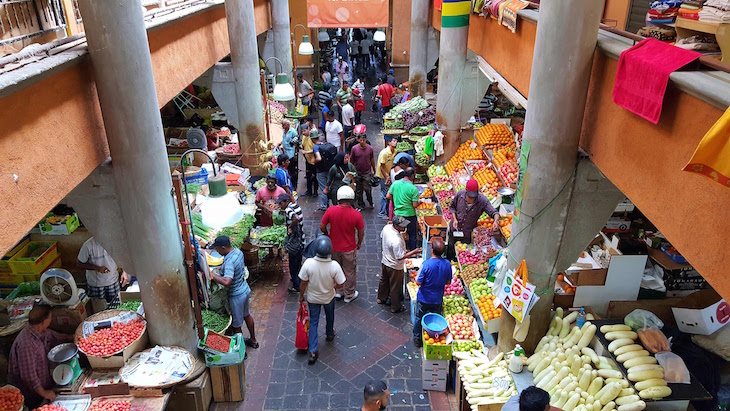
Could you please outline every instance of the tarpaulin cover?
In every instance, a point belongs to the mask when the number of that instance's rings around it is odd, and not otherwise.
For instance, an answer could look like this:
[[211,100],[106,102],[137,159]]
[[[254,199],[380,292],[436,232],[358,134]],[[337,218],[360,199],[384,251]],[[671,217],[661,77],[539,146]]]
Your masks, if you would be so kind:
[[372,28],[387,27],[389,22],[389,7],[388,0],[307,0],[308,27],[313,28]]

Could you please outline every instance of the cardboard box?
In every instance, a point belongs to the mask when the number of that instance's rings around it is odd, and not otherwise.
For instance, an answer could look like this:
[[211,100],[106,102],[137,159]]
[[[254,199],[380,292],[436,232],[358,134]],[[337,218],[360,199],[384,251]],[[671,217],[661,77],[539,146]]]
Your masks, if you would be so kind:
[[53,330],[62,333],[69,334],[73,334],[80,324],[88,317],[89,310],[91,307],[90,300],[87,295],[81,300],[74,305],[69,307],[61,306],[54,306],[52,310],[52,321],[50,327]]
[[673,313],[679,330],[686,333],[705,335],[709,335],[713,333],[730,322],[730,307],[726,301],[719,296],[714,290],[709,289],[696,292],[687,297],[681,299],[676,306],[671,308]]
[[422,358],[422,367],[423,371],[422,376],[423,388],[424,390],[445,391],[448,374],[449,362],[448,360],[427,360],[426,358]]
[[207,338],[209,330],[206,327],[205,332],[204,339],[199,341],[198,346],[199,349],[204,352],[205,361],[207,366],[222,366],[233,365],[242,362],[245,356],[245,345],[241,332],[231,336],[231,347],[229,353],[222,353],[209,349],[205,345],[205,341]]
[[617,205],[614,211],[616,213],[626,212],[630,212],[634,211],[635,207],[631,201],[627,198],[626,199]]
[[76,213],[72,215],[68,216],[66,220],[58,224],[54,224],[48,221],[48,217],[56,217],[51,213],[45,217],[47,218],[38,225],[42,235],[69,235],[76,230],[80,226],[80,222]]
[[435,237],[439,237],[446,242],[448,241],[448,224],[443,216],[437,216],[424,216],[424,222],[426,226],[425,234],[424,238],[428,241]]
[[103,397],[115,395],[129,395],[130,391],[128,384],[121,381],[118,371],[92,371],[88,376],[84,383],[83,392],[90,395],[93,398]]
[[697,290],[707,288],[710,286],[703,277],[688,263],[676,263],[660,250],[651,248],[648,248],[647,251],[650,258],[664,270],[664,281],[667,291],[676,291]]
[[[427,344],[424,338],[422,336],[423,344],[423,355],[424,359],[431,360],[451,360],[453,352],[451,344],[443,345],[437,345]],[[448,342],[448,336],[447,339]]]
[[244,401],[245,397],[245,372],[244,361],[237,364],[223,367],[210,366],[210,376],[214,402]]
[[174,410],[208,411],[212,398],[212,385],[209,372],[207,370],[194,380],[186,384],[180,384],[175,386],[173,390],[168,404],[167,409]]
[[134,354],[147,348],[149,342],[147,329],[145,329],[141,337],[125,348],[121,353],[107,357],[86,356],[92,369],[117,369],[122,367],[128,358],[129,359]]
[[611,217],[607,222],[602,231],[608,233],[624,233],[628,232],[631,225],[631,220],[619,217]]

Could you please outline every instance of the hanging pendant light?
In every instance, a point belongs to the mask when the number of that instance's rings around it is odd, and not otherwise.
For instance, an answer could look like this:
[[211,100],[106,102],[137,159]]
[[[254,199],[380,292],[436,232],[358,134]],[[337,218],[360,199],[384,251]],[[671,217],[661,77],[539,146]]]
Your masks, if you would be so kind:
[[377,42],[385,42],[386,40],[386,36],[384,31],[381,30],[383,29],[379,29],[374,33],[373,38],[373,40]]
[[233,225],[240,221],[243,217],[242,209],[234,193],[228,193],[226,185],[225,176],[221,173],[209,178],[208,183],[210,193],[206,200],[201,205],[201,213],[203,225],[213,228],[221,228]]
[[295,99],[295,91],[293,87],[289,82],[288,76],[284,73],[281,73],[276,76],[276,84],[273,91],[273,96],[275,101],[290,101]]
[[319,31],[318,36],[318,41],[321,42],[328,42],[330,41],[330,37],[326,29],[323,29]]
[[313,55],[314,52],[312,43],[310,42],[309,37],[308,35],[304,35],[300,44],[298,48],[298,53],[302,55]]

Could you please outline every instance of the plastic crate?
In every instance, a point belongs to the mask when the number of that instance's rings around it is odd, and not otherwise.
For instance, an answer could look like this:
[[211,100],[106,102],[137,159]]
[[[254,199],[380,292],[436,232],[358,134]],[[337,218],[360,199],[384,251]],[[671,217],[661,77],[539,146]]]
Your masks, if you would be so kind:
[[[21,275],[30,274],[34,274],[38,275],[47,269],[58,257],[57,242],[30,242],[8,261],[11,271],[15,274]],[[28,257],[33,251],[42,246],[49,247],[40,256],[34,257]]]
[[53,217],[55,216],[51,213],[38,225],[42,235],[69,235],[75,231],[80,226],[80,222],[76,213],[69,216],[65,221],[58,224],[53,224],[48,222],[48,217]]
[[22,240],[12,249],[4,256],[0,260],[0,272],[11,272],[8,261],[27,245],[30,241],[29,235],[27,236]]
[[35,295],[40,295],[40,282],[23,282],[16,287],[5,299],[7,300],[11,300],[15,298],[20,297]]
[[673,253],[668,250],[667,247],[666,243],[662,243],[660,247],[661,251],[669,258],[674,262],[680,264],[685,264],[688,262],[687,261],[682,255]]

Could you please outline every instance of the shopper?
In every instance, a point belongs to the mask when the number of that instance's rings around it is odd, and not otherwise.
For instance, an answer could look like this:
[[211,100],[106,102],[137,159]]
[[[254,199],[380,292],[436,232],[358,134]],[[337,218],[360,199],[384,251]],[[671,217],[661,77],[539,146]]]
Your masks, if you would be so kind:
[[361,65],[359,63],[360,45],[359,41],[354,37],[353,40],[349,43],[350,51],[350,60],[353,66],[352,75],[355,76],[355,71],[361,71],[360,67],[357,66]]
[[398,82],[394,75],[394,70],[390,68],[386,77],[388,85],[389,83],[394,89],[398,87]]
[[[352,147],[350,154],[350,161],[354,164],[357,174],[355,179],[356,189],[356,208],[366,209],[374,209],[374,204],[372,194],[372,190],[371,181],[376,168],[375,164],[373,148],[367,144],[367,137],[364,133],[357,136],[358,144]],[[364,192],[368,202],[367,207],[364,201],[363,192]]]
[[362,92],[358,89],[353,86],[352,90],[352,94],[354,101],[355,124],[362,124],[362,114],[366,109],[366,104]]
[[[319,130],[320,128],[321,132],[325,132],[326,124],[328,120],[328,113],[333,110],[332,107],[332,103],[331,96],[330,98],[326,99],[322,105],[321,110],[322,117],[319,126]],[[327,93],[328,97],[331,94]]]
[[465,189],[457,192],[450,204],[449,208],[452,216],[451,225],[450,243],[448,255],[452,254],[455,233],[463,233],[463,237],[455,239],[462,242],[470,243],[472,232],[477,226],[478,220],[483,213],[487,213],[494,221],[492,228],[493,233],[499,231],[499,223],[500,217],[499,213],[491,204],[487,197],[479,192],[479,186],[477,180],[471,179],[466,184]]
[[394,205],[394,215],[398,216],[405,217],[410,223],[407,229],[408,239],[408,251],[417,248],[418,236],[417,218],[415,209],[419,206],[420,202],[418,190],[412,182],[414,174],[414,169],[409,167],[405,170],[401,171],[402,177],[392,184],[387,195],[388,200],[392,200]]
[[[318,94],[321,96],[322,91],[329,93],[330,90],[332,85],[332,75],[327,67],[323,67],[321,71],[321,77],[320,75],[323,85],[323,90]],[[321,109],[321,104],[323,104],[323,101],[320,96],[320,111]],[[331,99],[331,95],[329,98]]]
[[285,190],[277,185],[277,176],[275,171],[271,171],[266,178],[266,184],[257,191],[255,200],[257,207],[257,215],[259,219],[259,225],[265,227],[269,227],[273,225],[273,212],[276,208],[276,200],[280,194],[287,194]]
[[299,141],[297,131],[291,127],[291,123],[287,118],[282,121],[282,127],[283,131],[281,147],[284,154],[291,160],[287,167],[291,180],[291,192],[296,191],[298,186],[298,163],[297,148]]
[[364,70],[363,74],[367,76],[369,68],[371,65],[371,51],[373,43],[372,38],[372,33],[367,32],[366,37],[360,43],[361,59]]
[[344,132],[344,136],[346,142],[352,137],[352,132],[355,125],[356,124],[354,107],[355,103],[352,97],[347,100],[346,104],[342,108],[342,121]]
[[335,71],[337,75],[340,86],[343,85],[347,78],[347,74],[349,71],[349,67],[346,61],[344,60],[341,54],[335,64]]
[[229,304],[232,317],[231,330],[233,334],[242,332],[242,326],[244,321],[251,337],[244,339],[245,345],[255,349],[259,347],[255,334],[254,324],[254,320],[250,312],[250,302],[251,290],[245,278],[245,268],[243,252],[240,249],[231,247],[230,238],[226,236],[218,236],[210,247],[223,256],[223,263],[220,267],[220,275],[211,270],[211,276],[214,281],[222,285],[228,289]]
[[364,403],[360,411],[380,411],[385,410],[388,404],[389,391],[385,382],[381,380],[377,381],[371,380],[364,386]]
[[277,180],[277,185],[285,190],[287,194],[293,197],[293,187],[290,175],[288,169],[290,163],[290,159],[286,154],[282,153],[277,158],[277,164],[278,166],[275,171]]
[[338,205],[330,208],[325,212],[320,224],[320,230],[331,238],[333,250],[332,258],[339,263],[345,274],[346,280],[343,286],[338,287],[336,298],[344,297],[344,302],[348,303],[360,296],[356,289],[357,281],[357,251],[361,248],[364,237],[364,221],[362,215],[351,206],[354,199],[354,191],[348,186],[342,186],[337,193]]
[[322,308],[324,309],[326,321],[326,341],[333,341],[335,336],[334,324],[335,296],[335,287],[340,286],[347,281],[339,262],[332,260],[333,247],[329,237],[321,236],[314,241],[315,257],[307,259],[302,266],[299,274],[300,282],[300,302],[307,301],[309,316],[309,356],[308,361],[310,365],[315,363],[319,355],[318,350],[318,330],[319,320]]
[[104,310],[111,303],[118,298],[121,289],[119,281],[119,275],[117,265],[108,253],[97,240],[93,236],[84,242],[77,257],[77,267],[86,270],[87,294],[91,299],[94,312],[99,312]]
[[378,217],[384,219],[389,219],[387,194],[392,182],[390,172],[393,167],[393,163],[395,155],[395,150],[398,140],[397,138],[392,138],[387,143],[386,147],[380,151],[376,165],[375,172],[376,177],[380,178],[380,207]]
[[317,211],[325,211],[328,206],[328,200],[327,189],[329,172],[334,163],[338,153],[336,147],[330,143],[325,141],[323,135],[318,135],[319,138],[315,141],[315,145],[313,149],[316,158],[319,158],[316,162],[317,179],[319,187],[319,193],[320,205]]
[[343,117],[343,108],[347,103],[351,96],[351,89],[349,88],[349,84],[347,80],[346,80],[341,83],[341,87],[336,93],[336,98],[338,109],[340,116],[341,121]]
[[343,128],[342,124],[336,119],[334,113],[330,110],[327,114],[327,122],[325,126],[326,141],[336,147],[338,152],[344,152],[345,142]]
[[502,408],[503,411],[551,411],[549,410],[559,411],[559,409],[550,406],[550,395],[545,391],[535,386],[529,386],[520,393],[509,398]]
[[311,109],[311,105],[314,94],[314,90],[310,84],[305,80],[304,81],[302,72],[297,74],[297,79],[299,83],[299,94],[298,96],[301,100],[302,105],[308,108],[306,115]]
[[305,238],[303,228],[303,215],[301,207],[287,195],[280,195],[277,199],[277,204],[280,210],[284,211],[286,217],[287,235],[284,244],[287,252],[291,283],[288,292],[299,292],[300,282],[298,275],[302,262],[302,255],[305,243]]
[[338,201],[337,197],[339,188],[345,185],[351,185],[354,181],[357,173],[354,165],[350,162],[350,158],[349,154],[343,153],[338,153],[334,159],[334,163],[330,169],[327,176],[327,184],[324,193],[328,195],[333,205],[337,205]]
[[395,216],[391,224],[387,224],[381,232],[382,246],[382,272],[378,287],[377,300],[377,304],[387,304],[387,300],[391,299],[391,313],[398,313],[406,309],[402,304],[403,298],[405,263],[405,258],[411,258],[421,252],[420,247],[406,253],[405,242],[403,238],[403,234],[410,223],[405,217]]
[[416,279],[416,284],[420,286],[417,295],[415,322],[413,325],[413,340],[416,347],[422,347],[422,330],[421,321],[424,315],[428,313],[435,313],[442,314],[444,287],[452,281],[452,270],[451,263],[446,259],[442,257],[445,251],[445,245],[442,239],[438,237],[434,237],[431,243],[432,252],[430,258],[423,263],[420,271]]
[[390,110],[391,106],[390,102],[395,92],[393,86],[387,82],[387,78],[381,77],[379,81],[379,85],[377,91],[376,97],[380,104],[381,110],[379,114],[379,118],[382,125],[383,122],[383,116]]
[[303,142],[302,140],[302,152],[305,158],[306,163],[305,167],[306,189],[305,196],[311,196],[316,197],[318,194],[318,189],[316,177],[316,159],[319,154],[314,152],[315,143],[314,145],[313,133],[318,136],[318,130],[312,128],[311,121],[311,117],[303,127],[302,125]]

